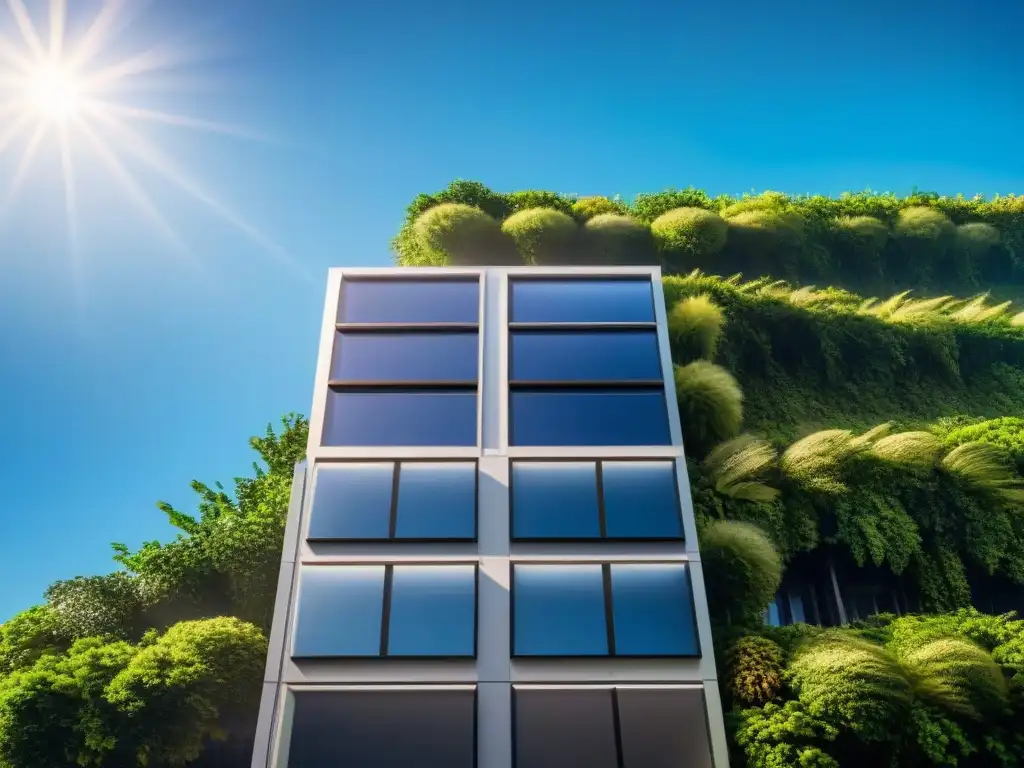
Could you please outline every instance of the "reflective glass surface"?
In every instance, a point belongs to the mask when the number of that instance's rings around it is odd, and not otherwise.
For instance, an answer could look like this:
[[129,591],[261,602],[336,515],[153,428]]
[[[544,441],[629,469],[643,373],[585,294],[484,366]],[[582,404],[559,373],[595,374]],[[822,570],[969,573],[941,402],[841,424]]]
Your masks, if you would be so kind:
[[596,391],[572,390],[546,391],[515,391],[511,393],[511,443],[518,446],[599,446],[670,445],[670,437],[667,411],[663,389],[654,391],[642,390]]
[[293,646],[293,657],[379,656],[385,566],[325,566],[301,566]]
[[657,337],[655,331],[580,331],[568,332],[546,331],[513,331],[511,338],[511,377],[513,381],[618,381],[663,380]]
[[520,565],[513,566],[514,587],[514,641],[513,654],[520,656],[591,656],[608,654],[608,644],[604,606],[602,569],[600,565]]
[[698,650],[689,574],[686,564],[613,564],[611,568],[612,598],[616,654],[628,656],[671,656],[696,655]]
[[382,333],[378,332],[341,332],[336,334],[332,360],[331,379],[352,382],[455,382],[476,381],[478,377],[478,333],[423,332]]
[[346,280],[342,278],[338,321],[344,323],[477,323],[479,316],[479,281],[430,280],[416,281],[387,279],[371,280]]
[[396,538],[419,539],[474,539],[476,535],[476,465],[472,463],[439,462],[435,463],[408,462],[401,465],[399,484],[396,531]]
[[670,461],[605,462],[602,467],[607,537],[612,538],[677,538],[682,536],[674,463]]
[[439,566],[435,565],[413,566],[395,565],[394,570],[387,656],[459,656],[472,657],[475,653],[475,569],[470,565]]
[[[517,686],[513,688],[515,756],[515,768],[618,768],[611,688],[565,690],[551,689],[532,689]],[[637,768],[646,768],[644,763],[636,763]]]
[[619,687],[617,691],[618,711],[624,766],[641,766],[645,768],[713,768],[707,725],[707,716],[703,688],[680,689],[666,688],[651,689]]
[[512,521],[514,538],[596,538],[600,536],[596,474],[596,465],[592,462],[514,462],[512,468]]
[[651,283],[650,279],[628,280],[566,278],[547,280],[512,280],[510,321],[517,322],[651,322],[655,320]]
[[389,535],[389,523],[394,464],[387,463],[350,463],[321,465],[316,468],[308,535],[309,539],[387,539]]
[[287,768],[453,768],[472,768],[476,765],[475,698],[473,689],[397,689],[384,687],[376,690],[300,690],[293,692],[294,704],[287,753]]
[[427,391],[371,392],[329,391],[327,398],[323,445],[332,446],[473,446],[477,444],[477,392],[431,392]]

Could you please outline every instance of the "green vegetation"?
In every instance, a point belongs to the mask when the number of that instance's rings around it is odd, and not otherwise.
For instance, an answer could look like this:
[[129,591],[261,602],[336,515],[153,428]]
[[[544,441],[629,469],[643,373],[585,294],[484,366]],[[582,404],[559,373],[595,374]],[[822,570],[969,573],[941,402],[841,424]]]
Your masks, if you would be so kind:
[[[995,585],[1024,594],[1024,280],[1024,198],[970,199],[861,193],[832,198],[765,194],[714,198],[694,188],[639,195],[630,202],[604,197],[575,198],[540,190],[498,193],[478,183],[461,181],[412,202],[393,244],[399,264],[662,264],[677,392],[734,766],[846,768],[881,766],[1000,768],[1024,764],[1024,620],[982,614],[970,603]],[[294,416],[252,443],[264,463],[230,490],[194,482],[200,505],[196,516],[159,505],[181,534],[172,543],[147,543],[134,552],[115,544],[118,572],[57,582],[42,603],[0,624],[0,768],[248,766],[293,467],[306,448],[307,423]],[[924,613],[882,614],[838,628],[765,626],[760,617],[787,573],[806,564],[900,586],[901,599]]]

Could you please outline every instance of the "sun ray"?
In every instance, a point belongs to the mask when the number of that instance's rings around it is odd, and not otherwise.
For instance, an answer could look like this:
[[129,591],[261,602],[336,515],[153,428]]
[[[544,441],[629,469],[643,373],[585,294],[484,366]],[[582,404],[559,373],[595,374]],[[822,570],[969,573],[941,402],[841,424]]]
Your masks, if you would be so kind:
[[66,0],[50,0],[50,57],[52,61],[59,61],[62,55],[66,14]]
[[217,122],[171,113],[134,107],[91,98],[87,103],[93,107],[106,111],[111,114],[148,121],[230,135],[235,137],[257,141],[270,141],[269,137],[237,127]]
[[36,29],[22,0],[7,0],[8,7],[16,22],[23,39],[39,62],[46,60],[46,54]]
[[64,191],[65,213],[68,230],[69,249],[71,258],[72,278],[75,291],[80,307],[84,302],[84,278],[79,240],[76,191],[74,168],[71,150],[71,143],[67,123],[61,123],[57,125]]
[[141,53],[118,62],[83,78],[83,86],[89,89],[96,90],[122,79],[145,73],[168,68],[178,62],[180,58],[169,46],[162,44]]
[[279,245],[226,206],[218,201],[198,185],[175,168],[173,162],[156,147],[125,125],[120,119],[99,110],[89,110],[90,114],[94,115],[120,136],[119,145],[162,176],[166,180],[205,205],[223,220],[237,229],[252,242],[308,281],[313,282],[312,277]]
[[133,203],[137,205],[164,237],[201,272],[206,273],[205,266],[200,262],[155,206],[129,169],[125,166],[105,141],[84,121],[79,121],[76,126],[91,144],[96,152],[126,190]]
[[40,143],[48,130],[49,124],[45,121],[39,121],[35,131],[21,156],[17,167],[7,189],[0,207],[0,225],[5,221],[10,207],[20,190],[30,168]]
[[13,66],[26,74],[30,74],[36,65],[31,59],[17,52],[15,46],[4,36],[0,34],[0,57],[6,60]]
[[74,68],[79,69],[89,63],[96,54],[101,50],[108,39],[115,24],[119,19],[126,0],[107,0],[94,18],[92,22],[79,41],[67,60],[68,65]]
[[4,151],[6,147],[18,137],[32,118],[32,114],[25,113],[21,115],[11,124],[4,131],[0,132],[0,152]]

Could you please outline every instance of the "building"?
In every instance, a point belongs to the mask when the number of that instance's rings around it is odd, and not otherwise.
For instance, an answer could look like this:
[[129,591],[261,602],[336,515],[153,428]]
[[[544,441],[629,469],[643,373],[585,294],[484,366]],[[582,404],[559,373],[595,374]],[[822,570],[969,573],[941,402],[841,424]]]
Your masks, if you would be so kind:
[[664,301],[658,268],[332,269],[329,278],[306,460],[296,471],[253,762],[254,768],[392,767],[521,768],[726,768],[728,761],[707,607],[673,381]]

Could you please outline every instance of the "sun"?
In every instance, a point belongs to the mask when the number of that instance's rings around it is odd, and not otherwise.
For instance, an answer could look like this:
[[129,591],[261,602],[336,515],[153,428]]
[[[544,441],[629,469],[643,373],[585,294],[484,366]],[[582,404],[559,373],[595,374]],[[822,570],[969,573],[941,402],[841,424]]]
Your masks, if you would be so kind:
[[57,67],[47,67],[35,75],[29,88],[31,101],[40,116],[58,121],[69,120],[77,115],[81,101],[82,90],[80,81],[75,72],[67,68]]

